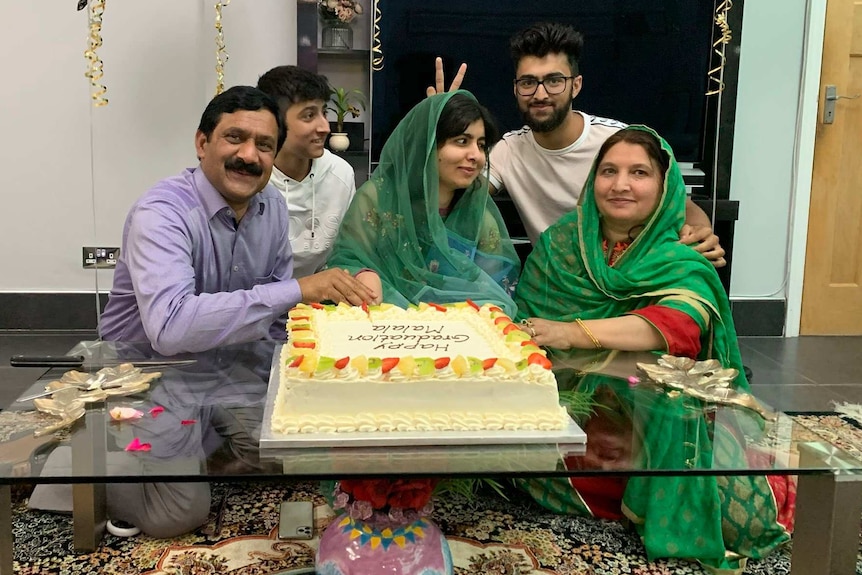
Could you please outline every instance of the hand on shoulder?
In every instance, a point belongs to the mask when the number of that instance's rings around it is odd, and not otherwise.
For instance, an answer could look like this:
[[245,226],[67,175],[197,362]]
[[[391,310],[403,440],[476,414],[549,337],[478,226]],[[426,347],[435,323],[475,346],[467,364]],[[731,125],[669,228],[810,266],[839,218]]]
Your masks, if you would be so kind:
[[687,224],[682,227],[680,234],[680,243],[691,246],[696,251],[700,253],[713,264],[714,267],[719,268],[724,267],[727,263],[724,257],[725,251],[720,244],[718,236],[714,234],[712,228],[708,226],[694,226]]

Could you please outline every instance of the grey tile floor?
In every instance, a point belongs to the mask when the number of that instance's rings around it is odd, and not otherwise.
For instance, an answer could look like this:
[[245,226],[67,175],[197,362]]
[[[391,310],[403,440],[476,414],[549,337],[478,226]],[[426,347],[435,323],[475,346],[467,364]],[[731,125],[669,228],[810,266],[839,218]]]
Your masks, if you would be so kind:
[[[820,411],[831,410],[834,402],[862,403],[862,337],[806,337],[793,338],[755,337],[739,338],[743,362],[753,371],[752,390],[755,395],[776,409],[787,411]],[[14,354],[64,354],[80,340],[93,340],[96,334],[89,332],[61,333],[39,332],[0,332],[0,409],[5,408],[38,379],[44,370],[37,368],[11,368],[8,359]]]

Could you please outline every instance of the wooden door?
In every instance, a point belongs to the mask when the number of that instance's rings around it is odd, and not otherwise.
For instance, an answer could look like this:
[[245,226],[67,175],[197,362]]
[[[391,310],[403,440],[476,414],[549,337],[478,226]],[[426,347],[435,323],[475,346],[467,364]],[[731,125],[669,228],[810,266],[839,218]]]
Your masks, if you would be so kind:
[[862,93],[862,0],[828,0],[827,6],[820,85],[820,101],[816,133],[800,330],[802,335],[862,335],[862,97],[854,99],[843,98],[836,100],[833,124],[823,123],[826,85],[835,85],[839,96],[854,96]]

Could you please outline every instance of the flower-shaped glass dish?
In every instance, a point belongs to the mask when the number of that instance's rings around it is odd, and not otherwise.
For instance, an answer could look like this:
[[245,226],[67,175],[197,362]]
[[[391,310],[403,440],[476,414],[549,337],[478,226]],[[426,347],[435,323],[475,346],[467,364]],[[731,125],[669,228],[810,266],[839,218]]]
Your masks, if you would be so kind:
[[94,373],[75,371],[68,371],[58,380],[51,382],[44,388],[50,397],[33,399],[36,409],[59,418],[57,422],[36,431],[35,436],[45,435],[71,425],[85,413],[85,403],[104,400],[109,396],[124,396],[147,390],[151,382],[161,376],[160,372],[145,373],[130,362],[114,367],[104,368]]
[[653,382],[706,402],[738,406],[755,411],[765,419],[771,421],[777,419],[777,414],[765,406],[750,394],[737,391],[731,387],[738,374],[738,370],[731,368],[723,368],[717,360],[696,361],[690,358],[678,357],[665,354],[658,360],[657,364],[637,363],[638,368]]

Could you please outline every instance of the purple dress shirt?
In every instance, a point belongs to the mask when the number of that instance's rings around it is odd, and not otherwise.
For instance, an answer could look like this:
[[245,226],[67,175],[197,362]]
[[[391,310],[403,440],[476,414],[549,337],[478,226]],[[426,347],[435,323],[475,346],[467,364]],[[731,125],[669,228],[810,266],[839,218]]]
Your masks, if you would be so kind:
[[284,317],[287,311],[302,299],[299,284],[292,276],[292,256],[288,235],[288,214],[284,199],[274,187],[268,185],[250,201],[247,211],[239,222],[235,221],[233,211],[198,167],[158,183],[133,205],[125,222],[121,254],[115,271],[113,287],[99,325],[100,337],[110,341],[149,341],[155,350],[165,355],[208,350],[219,346],[268,338],[286,339]]

